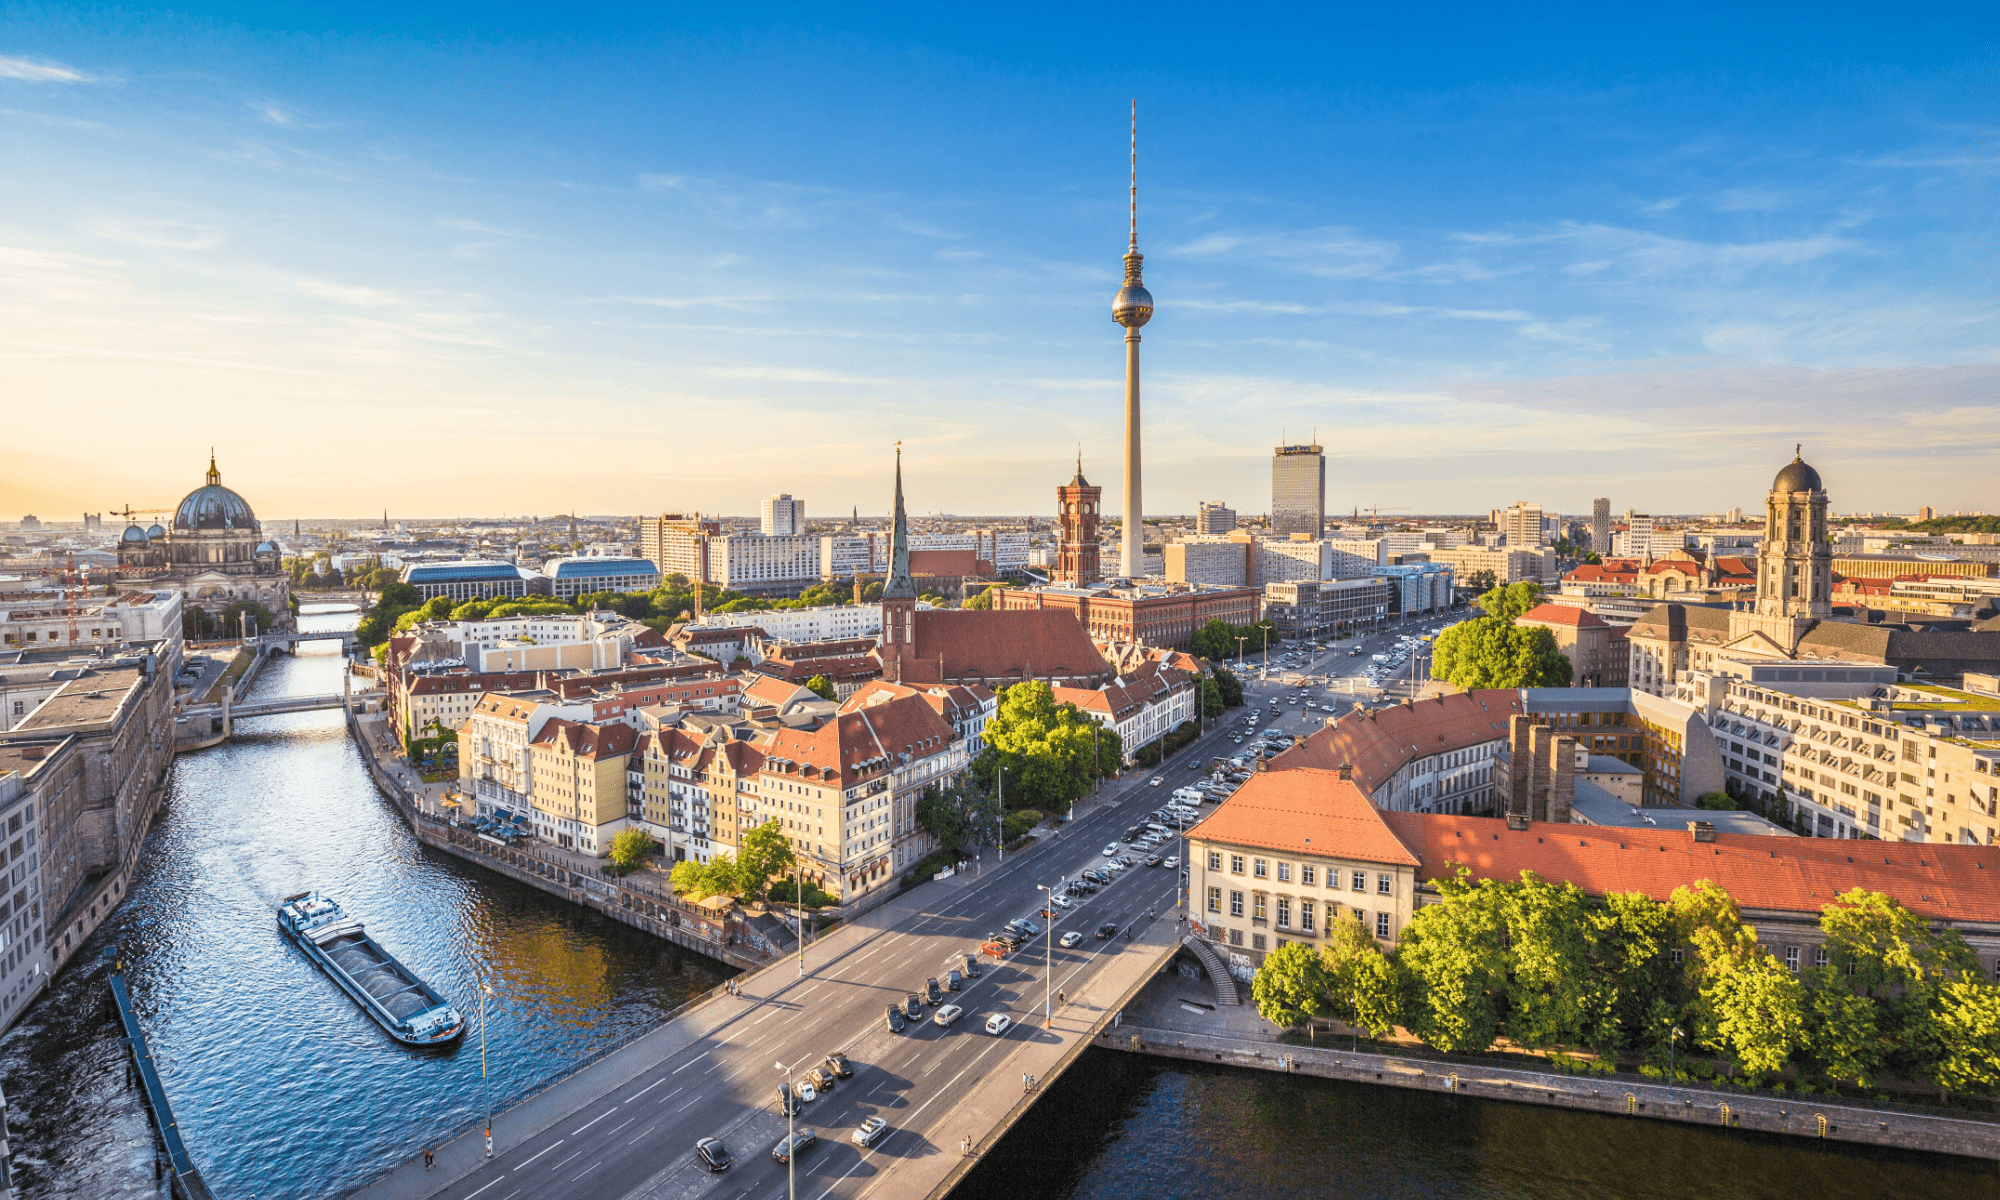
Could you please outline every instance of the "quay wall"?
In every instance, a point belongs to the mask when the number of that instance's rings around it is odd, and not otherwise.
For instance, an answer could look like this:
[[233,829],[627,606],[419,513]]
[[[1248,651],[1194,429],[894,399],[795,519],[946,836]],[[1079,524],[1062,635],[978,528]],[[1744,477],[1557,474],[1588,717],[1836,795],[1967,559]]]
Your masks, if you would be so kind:
[[1193,1034],[1127,1024],[1100,1032],[1094,1042],[1104,1048],[1179,1059],[1551,1107],[1950,1154],[2000,1161],[2000,1123],[1827,1103],[1805,1096],[1782,1098],[1633,1081],[1616,1077],[1567,1076],[1540,1072]]

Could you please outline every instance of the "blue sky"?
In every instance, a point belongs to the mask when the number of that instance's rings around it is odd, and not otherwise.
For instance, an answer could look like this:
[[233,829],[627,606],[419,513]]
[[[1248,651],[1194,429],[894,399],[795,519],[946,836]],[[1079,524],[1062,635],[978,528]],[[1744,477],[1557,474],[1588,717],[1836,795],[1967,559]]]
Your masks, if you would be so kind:
[[1266,509],[1271,445],[1315,430],[1329,451],[1329,506],[1472,512],[1523,498],[1575,512],[1595,496],[1662,513],[1753,506],[1796,440],[1826,476],[1837,509],[2000,508],[1994,489],[2000,342],[1995,216],[2000,140],[1993,9],[1681,11],[1636,19],[1585,8],[1526,19],[1492,10],[1266,9],[1249,18],[1210,7],[874,11],[851,18],[767,6],[747,25],[730,8],[616,15],[488,8],[426,18],[397,9],[169,12],[0,7],[0,402],[9,420],[0,514],[170,503],[197,479],[208,445],[263,516],[752,510],[760,496],[787,489],[816,513],[883,511],[890,442],[903,439],[915,508],[1046,514],[1080,444],[1087,474],[1117,490],[1122,353],[1109,313],[1125,236],[1126,104],[1140,100],[1140,237],[1159,311],[1145,333],[1148,511],[1189,512],[1200,498]]

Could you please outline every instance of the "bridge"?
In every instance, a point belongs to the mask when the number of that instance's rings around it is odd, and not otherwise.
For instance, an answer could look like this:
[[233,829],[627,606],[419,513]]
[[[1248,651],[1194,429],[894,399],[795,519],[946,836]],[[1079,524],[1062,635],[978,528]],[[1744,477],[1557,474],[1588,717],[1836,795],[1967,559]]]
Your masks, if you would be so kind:
[[299,644],[306,642],[327,641],[341,641],[343,653],[350,653],[360,645],[357,633],[353,630],[335,631],[289,631],[260,633],[250,644],[265,653],[281,651],[296,653]]
[[234,722],[244,718],[323,710],[343,710],[379,699],[379,691],[352,692],[352,676],[344,674],[342,692],[318,695],[278,697],[253,701],[235,701],[233,685],[223,684],[221,703],[185,707],[176,714],[178,748],[183,751],[208,747],[228,740],[234,735]]
[[[465,1129],[436,1143],[436,1169],[404,1163],[351,1194],[354,1200],[590,1200],[787,1194],[787,1172],[768,1152],[787,1132],[774,1098],[787,1069],[801,1075],[834,1050],[846,1055],[855,1073],[797,1115],[798,1127],[816,1132],[820,1143],[797,1160],[797,1195],[819,1200],[942,1198],[1099,1034],[1116,1027],[1123,1008],[1182,948],[1178,870],[1134,865],[1095,895],[1076,897],[1054,923],[1032,916],[1046,901],[1039,888],[1108,862],[1099,851],[1162,796],[1141,773],[1028,852],[931,882],[839,927],[804,952],[749,973],[674,1014],[673,1019],[544,1086],[494,1119],[490,1159],[481,1128]],[[970,953],[981,961],[981,974],[944,999],[965,1011],[950,1028],[935,1025],[932,1006],[902,1034],[887,1031],[883,1013]],[[1044,925],[1042,936],[999,961],[979,953],[988,934],[1016,916]],[[692,1146],[705,1135],[723,1139],[736,1162],[726,1176],[711,1176],[692,1160]],[[888,1132],[864,1149],[849,1136],[870,1115],[886,1119]],[[1182,752],[1166,770],[1226,746],[1220,731]],[[996,1035],[985,1030],[994,1015],[1012,1022]],[[1071,930],[1082,935],[1076,946],[1055,944]]]

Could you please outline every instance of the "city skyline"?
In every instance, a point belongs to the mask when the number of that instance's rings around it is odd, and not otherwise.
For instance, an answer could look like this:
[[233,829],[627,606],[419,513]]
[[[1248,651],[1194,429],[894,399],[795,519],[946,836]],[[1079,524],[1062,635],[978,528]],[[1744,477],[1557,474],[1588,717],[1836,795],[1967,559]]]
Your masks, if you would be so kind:
[[[418,18],[368,31],[258,27],[181,17],[125,25],[52,17],[14,22],[0,53],[0,134],[22,173],[0,241],[5,366],[19,411],[92,413],[89,443],[55,422],[15,422],[0,514],[48,516],[168,503],[207,446],[273,516],[354,511],[751,512],[777,486],[824,512],[882,510],[873,463],[895,437],[910,443],[919,509],[1048,516],[1077,444],[1101,476],[1119,456],[1118,329],[1103,316],[1125,223],[1123,120],[1130,95],[1148,103],[1150,272],[1163,294],[1146,386],[1150,512],[1189,513],[1203,497],[1259,512],[1267,450],[1284,429],[1319,425],[1328,448],[1327,506],[1477,512],[1524,495],[1567,514],[1609,494],[1618,508],[1685,513],[1754,506],[1761,466],[1800,439],[1841,486],[1842,510],[1992,509],[1978,488],[1995,449],[1979,418],[2000,377],[1980,188],[2000,160],[1946,23],[1864,32],[1805,31],[1776,59],[1756,22],[1637,31],[1466,24],[1419,59],[1389,26],[1344,27],[1341,57],[1252,22],[1191,51],[1180,37],[1085,23],[1066,35],[893,21],[805,35],[785,26],[586,29],[559,39],[524,22],[462,42]],[[792,463],[757,434],[768,428],[813,446]],[[692,463],[655,447],[703,445]],[[1224,82],[1212,66],[1256,62]],[[762,95],[745,111],[716,96]]]

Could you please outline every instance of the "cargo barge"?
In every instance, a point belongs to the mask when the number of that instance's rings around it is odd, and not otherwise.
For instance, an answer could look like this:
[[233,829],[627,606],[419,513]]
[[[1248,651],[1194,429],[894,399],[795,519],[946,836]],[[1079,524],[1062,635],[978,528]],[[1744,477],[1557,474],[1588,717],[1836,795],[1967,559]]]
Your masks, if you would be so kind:
[[346,916],[335,902],[312,891],[286,897],[277,910],[280,929],[392,1037],[406,1045],[425,1047],[449,1044],[464,1032],[465,1020],[449,1002],[400,963],[366,933],[361,923]]

